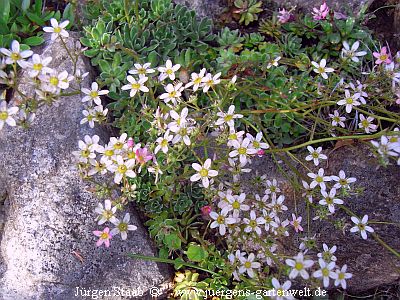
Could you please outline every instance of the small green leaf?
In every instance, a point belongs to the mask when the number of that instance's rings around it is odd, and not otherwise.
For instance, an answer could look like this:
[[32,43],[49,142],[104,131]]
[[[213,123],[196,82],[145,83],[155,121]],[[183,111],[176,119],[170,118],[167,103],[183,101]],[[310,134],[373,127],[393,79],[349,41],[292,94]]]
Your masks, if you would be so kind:
[[189,260],[196,262],[200,262],[207,258],[208,257],[208,253],[202,247],[198,245],[189,245],[186,255],[188,256]]
[[41,17],[37,16],[39,15],[33,14],[35,13],[26,12],[27,17],[33,22],[41,26],[45,26],[45,24]]
[[44,41],[44,39],[43,38],[38,36],[33,36],[35,37],[30,37],[25,39],[22,41],[23,43],[28,45],[31,46],[36,46],[41,45]]
[[166,235],[164,239],[164,242],[167,247],[172,250],[176,250],[180,248],[181,246],[181,241],[177,234],[173,233]]
[[3,20],[6,24],[9,19],[10,9],[10,0],[0,0],[0,20]]

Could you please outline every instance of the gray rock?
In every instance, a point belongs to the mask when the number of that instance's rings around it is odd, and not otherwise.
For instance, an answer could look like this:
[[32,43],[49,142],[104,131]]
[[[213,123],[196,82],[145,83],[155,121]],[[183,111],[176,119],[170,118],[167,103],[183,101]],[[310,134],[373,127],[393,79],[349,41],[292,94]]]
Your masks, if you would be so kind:
[[[91,231],[97,230],[94,209],[99,201],[89,190],[90,186],[80,178],[71,152],[77,149],[77,141],[87,135],[99,134],[103,143],[108,142],[108,134],[104,129],[96,128],[92,130],[87,125],[83,126],[79,125],[83,107],[80,94],[63,98],[58,106],[44,107],[39,110],[33,124],[28,130],[6,127],[0,133],[0,189],[7,192],[5,203],[4,230],[1,242],[2,269],[0,267],[0,299],[80,299],[73,296],[77,288],[88,289],[111,290],[115,287],[132,291],[141,291],[146,294],[152,286],[165,290],[170,278],[170,271],[167,266],[146,261],[129,259],[125,254],[129,252],[154,256],[155,250],[136,213],[131,211],[131,222],[138,226],[138,230],[129,233],[127,241],[121,241],[119,237],[115,237],[110,248],[95,247],[96,238]],[[73,64],[60,43],[47,40],[43,48],[34,52],[53,57],[51,67],[73,73]],[[92,70],[87,60],[81,57],[76,66],[84,72]],[[90,87],[92,74],[84,80],[83,86]],[[78,39],[72,37],[68,42],[70,48]],[[106,299],[122,299],[122,297],[114,296]],[[137,298],[144,299],[150,296],[141,296]],[[79,255],[83,256],[83,262],[79,260]],[[23,84],[18,88],[25,90]]]
[[221,0],[173,0],[176,4],[180,4],[184,5],[193,10],[194,10],[199,17],[206,17],[215,18],[219,16],[224,10],[227,7],[225,1]]

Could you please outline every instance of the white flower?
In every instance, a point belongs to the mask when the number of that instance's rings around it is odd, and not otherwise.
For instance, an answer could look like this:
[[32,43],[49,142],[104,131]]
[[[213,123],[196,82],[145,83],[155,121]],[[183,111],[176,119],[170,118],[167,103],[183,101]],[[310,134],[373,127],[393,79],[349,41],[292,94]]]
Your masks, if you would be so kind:
[[284,195],[280,195],[277,199],[276,196],[276,194],[271,194],[271,202],[269,205],[275,213],[280,213],[280,212],[288,210],[287,206],[283,204],[285,197]]
[[252,253],[250,253],[248,257],[249,258],[241,257],[239,258],[241,265],[239,269],[239,273],[243,274],[243,273],[247,272],[247,273],[250,278],[254,278],[254,273],[253,269],[258,269],[262,266],[261,265],[259,262],[255,262],[254,259],[255,259],[255,255]]
[[238,195],[231,196],[233,195],[227,195],[226,197],[228,201],[227,205],[225,205],[222,209],[223,212],[228,212],[233,211],[233,216],[238,218],[240,211],[247,211],[250,209],[249,205],[245,204],[244,205],[245,198],[246,200],[246,195],[245,193],[241,193],[238,197]]
[[107,90],[100,90],[99,92],[99,87],[97,83],[98,82],[93,82],[91,86],[91,90],[90,90],[86,88],[82,88],[82,92],[87,95],[88,96],[86,96],[82,98],[82,102],[93,101],[98,105],[101,105],[101,100],[99,96],[108,94],[110,92]]
[[332,120],[332,126],[337,126],[338,124],[342,127],[345,128],[344,120],[345,122],[346,120],[346,118],[339,115],[339,113],[336,109],[334,112],[334,114],[329,114],[329,116]]
[[321,200],[319,202],[320,205],[327,205],[330,212],[333,213],[335,212],[335,204],[342,204],[344,203],[343,200],[336,198],[335,197],[336,193],[336,189],[334,188],[332,188],[329,193],[329,195],[325,189],[321,189],[321,193],[324,198]]
[[29,63],[25,61],[25,59],[33,55],[33,51],[29,50],[21,51],[19,42],[15,40],[13,40],[11,44],[11,51],[5,48],[0,48],[0,52],[6,56],[7,56],[5,62],[7,64],[12,64],[17,63],[21,68],[25,68],[29,66]]
[[84,117],[80,122],[81,125],[87,123],[88,123],[90,128],[94,128],[94,124],[97,120],[95,116],[95,111],[93,109],[89,109],[87,110],[83,110],[82,113],[84,116]]
[[257,217],[255,211],[251,210],[253,211],[250,211],[250,219],[246,218],[243,219],[243,223],[247,225],[244,230],[244,231],[248,233],[251,232],[255,232],[259,235],[261,235],[261,228],[258,226],[265,224],[265,219],[262,217]]
[[122,221],[115,219],[112,223],[117,227],[113,229],[110,232],[113,237],[119,233],[121,234],[121,236],[122,240],[126,240],[128,231],[133,231],[137,229],[137,226],[129,224],[130,218],[130,217],[129,213],[126,213]]
[[176,133],[180,130],[181,127],[185,127],[187,122],[186,118],[188,115],[188,108],[186,107],[184,107],[179,115],[175,110],[171,110],[170,113],[171,118],[176,120],[170,123],[169,123],[167,127],[172,131]]
[[146,76],[146,74],[150,74],[155,72],[155,70],[151,68],[150,69],[151,63],[146,63],[142,65],[137,63],[134,64],[135,69],[129,70],[128,74],[134,74],[132,75],[138,74],[140,78],[141,77]]
[[313,266],[314,262],[313,260],[306,260],[304,259],[304,255],[301,251],[300,253],[293,257],[295,259],[286,259],[286,264],[293,268],[292,269],[289,275],[289,278],[292,279],[296,278],[299,274],[303,279],[307,280],[309,277],[309,273],[305,270],[310,267]]
[[58,93],[61,89],[64,90],[69,88],[69,83],[73,78],[69,76],[67,71],[63,71],[59,73],[55,70],[53,70],[47,75],[39,75],[39,79],[44,83],[43,89],[46,91],[53,93]]
[[371,227],[367,225],[368,219],[368,215],[364,215],[362,219],[361,220],[356,217],[352,216],[351,219],[353,223],[355,223],[356,226],[352,227],[350,230],[350,232],[354,233],[355,232],[360,232],[361,235],[364,240],[368,239],[367,238],[367,232],[374,232],[374,229]]
[[236,219],[231,217],[227,217],[227,212],[218,214],[215,212],[210,212],[209,216],[213,219],[216,220],[211,223],[210,228],[219,228],[219,232],[221,236],[225,235],[226,231],[226,226],[232,224],[236,223]]
[[337,182],[333,187],[337,189],[342,188],[348,188],[350,183],[352,183],[356,181],[356,178],[350,177],[351,178],[346,178],[345,172],[342,170],[339,171],[339,176],[332,175],[331,178],[333,180]]
[[175,72],[178,71],[181,66],[180,64],[173,65],[171,61],[172,60],[167,60],[166,63],[165,67],[159,67],[158,70],[161,74],[159,76],[159,81],[164,81],[168,76],[170,80],[175,80]]
[[105,200],[104,205],[104,207],[102,203],[99,203],[97,207],[95,208],[95,212],[100,215],[98,218],[99,219],[98,224],[99,225],[101,225],[108,221],[113,223],[117,220],[115,216],[113,215],[116,213],[117,207],[112,207],[111,201],[109,200]]
[[312,159],[316,167],[317,166],[319,165],[319,160],[322,159],[327,159],[327,156],[321,153],[322,149],[322,147],[317,147],[319,148],[315,149],[311,146],[307,146],[307,148],[310,153],[305,159],[307,160],[305,161],[311,161]]
[[114,183],[119,184],[122,180],[125,176],[132,178],[136,177],[136,174],[132,169],[135,164],[135,160],[134,159],[130,159],[126,161],[124,161],[123,157],[117,154],[116,159],[116,164],[111,164],[107,166],[108,170],[111,172],[115,173],[114,179]]
[[323,281],[323,285],[326,289],[329,285],[329,282],[330,278],[335,278],[335,274],[333,271],[334,268],[336,264],[333,261],[328,263],[323,260],[324,259],[320,259],[318,260],[320,267],[321,268],[313,273],[313,277],[317,278],[321,278]]
[[181,92],[183,91],[182,83],[181,82],[175,85],[175,86],[171,84],[168,84],[165,88],[166,93],[161,94],[159,97],[160,99],[164,100],[165,103],[169,103],[171,101],[175,106],[177,103],[177,98],[178,100],[181,96]]
[[89,162],[92,167],[93,165],[93,168],[88,171],[88,175],[91,176],[95,175],[95,174],[99,173],[103,175],[107,173],[107,165],[113,163],[110,161],[106,161],[106,163],[103,163],[98,161],[94,159],[89,159]]
[[220,81],[219,77],[221,76],[221,72],[220,72],[213,76],[209,72],[202,80],[204,84],[203,87],[203,91],[204,93],[208,92],[209,89],[215,85],[220,83]]
[[302,184],[305,190],[305,191],[302,195],[302,197],[306,197],[307,200],[311,203],[313,203],[313,191],[312,189],[306,181],[302,180]]
[[205,188],[208,188],[209,184],[209,177],[214,177],[218,175],[218,171],[210,169],[211,165],[211,159],[208,158],[204,163],[202,167],[199,163],[193,163],[192,166],[198,173],[195,174],[190,177],[190,181],[195,182],[201,179],[202,183]]
[[368,94],[363,90],[364,86],[358,79],[356,82],[357,86],[354,85],[356,84],[350,83],[349,82],[349,87],[354,91],[359,93],[360,95],[359,99],[358,99],[362,104],[366,104],[366,99],[364,99],[368,97]]
[[12,127],[16,126],[16,122],[12,116],[18,113],[19,109],[20,108],[16,107],[7,108],[7,104],[6,101],[1,101],[0,104],[0,130],[3,128],[5,123]]
[[336,103],[339,105],[345,105],[346,107],[346,112],[349,113],[352,111],[353,106],[358,106],[362,103],[356,100],[360,98],[360,93],[356,93],[353,95],[351,95],[349,90],[346,89],[345,92],[345,99],[340,100]]
[[232,141],[232,144],[235,149],[229,153],[229,157],[234,157],[239,156],[239,160],[242,165],[243,166],[244,166],[249,158],[249,155],[252,155],[257,153],[257,149],[251,148],[250,141],[248,138],[244,138],[242,142],[234,141]]
[[391,143],[387,136],[381,136],[381,140],[380,143],[376,141],[371,141],[371,144],[375,147],[376,147],[379,154],[385,157],[388,156],[399,156],[400,148],[400,143]]
[[372,123],[374,120],[374,118],[369,116],[366,119],[365,116],[362,114],[360,114],[360,122],[358,125],[359,128],[363,128],[366,133],[369,133],[374,132],[377,130],[378,126]]
[[198,74],[196,73],[192,73],[191,76],[191,81],[186,84],[185,87],[186,88],[193,86],[193,90],[194,92],[198,90],[199,88],[203,86],[203,79],[205,75],[206,70],[204,67]]
[[270,146],[266,143],[261,141],[263,136],[262,132],[258,132],[255,138],[250,134],[248,133],[247,132],[246,137],[250,139],[251,145],[254,148],[258,151],[262,149],[268,149],[269,147]]
[[[268,180],[266,180],[266,183],[267,187],[265,191],[265,194],[270,194],[275,195],[280,192],[281,192],[280,188],[278,187],[278,183],[276,179],[274,178],[272,181]],[[264,179],[263,176],[262,179]]]
[[48,57],[43,59],[41,59],[40,55],[36,54],[33,54],[32,59],[32,61],[29,66],[30,68],[28,75],[33,78],[34,77],[38,76],[40,74],[44,74],[49,73],[53,70],[52,69],[46,66],[52,61],[52,57]]
[[163,137],[159,137],[156,141],[158,144],[155,149],[154,152],[156,155],[161,148],[162,152],[167,153],[168,151],[168,143],[172,141],[173,137],[174,136],[170,135],[170,131],[168,129],[164,134],[164,136]]
[[328,77],[327,73],[334,72],[334,69],[332,68],[326,68],[326,59],[322,59],[319,64],[317,62],[313,61],[310,63],[316,68],[312,70],[319,74],[325,79],[329,78]]
[[223,112],[218,112],[217,115],[219,118],[215,123],[215,125],[219,126],[223,124],[227,124],[230,128],[233,128],[234,126],[234,119],[242,118],[243,116],[244,115],[234,113],[235,109],[235,106],[233,105],[232,104],[229,108],[227,113]]
[[127,134],[123,132],[119,138],[113,137],[110,138],[109,146],[110,144],[114,149],[116,153],[120,153],[126,144]]
[[335,279],[334,285],[337,286],[340,284],[343,289],[345,289],[347,288],[346,279],[348,279],[352,278],[352,275],[353,274],[345,272],[347,271],[347,264],[343,265],[341,269],[336,269],[334,274],[332,278]]
[[344,41],[343,44],[342,52],[341,54],[343,58],[348,58],[352,60],[354,62],[359,62],[359,57],[365,56],[368,53],[365,51],[359,51],[357,52],[358,49],[360,44],[359,41],[354,42],[351,48],[347,41]]
[[88,144],[85,142],[81,140],[78,143],[79,149],[81,150],[72,152],[73,155],[77,157],[80,162],[84,163],[88,163],[89,158],[90,159],[94,159],[96,156],[97,155],[93,152],[98,149],[97,148],[92,146],[92,141],[85,140],[89,142]]
[[272,297],[271,298],[271,299],[280,300],[285,300],[285,299],[289,300],[293,300],[296,299],[292,296],[290,288],[291,287],[291,283],[289,280],[284,282],[284,283],[282,286],[276,278],[272,278],[272,285],[274,290],[273,291],[275,295]]
[[130,97],[134,97],[138,91],[147,92],[149,92],[149,89],[143,84],[149,79],[146,77],[141,77],[138,81],[132,76],[128,75],[127,78],[127,80],[130,84],[125,85],[120,88],[123,90],[131,90],[130,93]]
[[326,245],[328,244],[323,243],[323,250],[325,250],[321,253],[318,253],[317,256],[322,259],[326,262],[328,263],[332,261],[334,262],[338,261],[337,260],[336,256],[332,255],[336,252],[337,248],[337,246],[332,246],[332,248],[330,248]]
[[278,66],[278,62],[281,58],[281,56],[279,56],[277,57],[267,64],[267,69],[269,69],[273,66]]
[[43,30],[45,32],[52,33],[51,36],[51,40],[54,40],[60,36],[61,37],[69,38],[69,33],[64,29],[68,26],[69,22],[70,21],[66,20],[62,22],[59,25],[57,20],[53,18],[51,18],[50,21],[52,27],[44,27]]
[[329,176],[324,176],[324,169],[322,168],[320,168],[316,174],[314,173],[308,173],[307,175],[314,180],[310,183],[310,188],[314,189],[317,185],[319,185],[322,191],[326,189],[326,185],[325,182],[331,181],[331,177]]
[[235,140],[239,142],[241,141],[243,136],[245,132],[243,131],[236,132],[234,128],[232,127],[230,127],[229,130],[230,132],[228,138],[227,146],[232,147],[233,147],[232,142],[233,141]]
[[[263,215],[265,222],[265,228],[266,232],[268,232],[274,228],[276,229],[279,226],[277,222],[276,221],[276,217],[277,219],[276,213],[272,211],[268,211],[264,209],[263,211]],[[270,227],[271,225],[271,229]]]

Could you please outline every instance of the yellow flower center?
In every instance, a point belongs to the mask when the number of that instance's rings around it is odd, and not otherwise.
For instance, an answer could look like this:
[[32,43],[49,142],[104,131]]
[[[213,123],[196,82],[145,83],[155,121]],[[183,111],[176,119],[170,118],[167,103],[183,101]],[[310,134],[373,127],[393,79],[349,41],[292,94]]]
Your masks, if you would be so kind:
[[251,262],[247,261],[246,261],[244,265],[244,266],[246,269],[250,269],[251,267]]
[[233,209],[240,209],[240,203],[238,201],[234,201],[232,205]]
[[237,134],[233,133],[235,134],[230,134],[228,138],[231,140],[237,140]]
[[260,148],[260,143],[257,141],[253,141],[253,146],[256,148]]
[[399,138],[395,136],[391,136],[393,137],[390,137],[389,142],[392,143],[396,143],[397,142]]
[[339,273],[338,278],[340,280],[346,279],[345,278],[345,274],[343,273]]
[[172,98],[176,97],[176,91],[173,91],[169,93],[169,97]]
[[127,231],[128,227],[128,224],[126,223],[121,222],[118,226],[118,229],[122,232],[123,232]]
[[43,66],[43,65],[39,63],[40,64],[34,64],[33,66],[33,70],[38,71],[42,70]]
[[122,149],[124,144],[120,142],[118,142],[114,144],[114,148],[117,150],[118,150]]
[[224,224],[225,220],[225,218],[224,217],[220,215],[221,216],[218,216],[217,220],[216,220],[218,224]]
[[114,151],[112,150],[106,150],[104,154],[105,154],[105,155],[110,157],[110,156],[114,155]]
[[140,88],[140,84],[138,83],[134,83],[131,85],[132,89],[138,90]]
[[14,61],[20,60],[21,58],[20,54],[19,53],[15,53],[15,52],[11,54],[11,59]]
[[324,277],[328,277],[329,275],[329,270],[326,268],[324,268],[321,270]]
[[56,86],[58,85],[59,81],[60,80],[56,77],[51,77],[50,80],[50,84]]
[[347,180],[345,179],[340,179],[339,182],[339,184],[343,186],[343,185],[347,185]]
[[247,153],[247,149],[243,147],[241,147],[238,149],[238,153],[241,155],[245,155]]
[[250,220],[249,225],[250,227],[255,228],[257,226],[257,222],[254,220]]
[[84,157],[88,157],[90,155],[90,151],[86,149],[87,150],[82,150],[81,152],[81,156]]
[[166,72],[166,74],[170,75],[173,74],[173,70],[171,69],[167,69]]
[[60,33],[62,29],[61,27],[55,27],[54,30],[55,33]]
[[299,262],[296,262],[295,267],[294,268],[299,271],[301,271],[303,268],[303,264]]
[[319,73],[324,73],[325,72],[325,68],[321,67],[319,67],[318,70]]
[[128,168],[124,165],[120,165],[119,167],[118,165],[118,172],[122,174],[126,173],[127,169]]
[[361,122],[363,127],[365,128],[369,126],[369,122],[366,120],[364,120]]
[[135,159],[136,157],[136,156],[135,152],[131,151],[133,152],[129,152],[128,155],[128,159]]
[[112,211],[110,210],[104,210],[102,214],[103,217],[107,220],[111,219],[113,215]]
[[225,121],[228,122],[232,120],[233,118],[233,116],[231,115],[226,115],[224,118]]
[[208,170],[203,168],[204,169],[201,169],[199,173],[201,177],[207,177],[208,175]]
[[146,74],[146,69],[144,68],[139,68],[138,70],[138,74],[144,74],[142,75]]
[[326,197],[325,200],[327,203],[327,204],[331,205],[329,204],[333,204],[333,199],[330,197]]
[[168,146],[168,141],[165,139],[164,138],[161,142],[161,146],[164,147]]
[[313,158],[319,158],[319,153],[315,152],[313,152],[312,155]]
[[380,60],[384,61],[387,60],[388,56],[387,54],[383,54],[380,56]]
[[358,224],[358,228],[362,231],[365,230],[365,225],[363,224]]
[[201,83],[202,79],[202,78],[199,77],[197,78],[193,81],[195,85],[197,85]]
[[5,121],[8,117],[8,112],[7,111],[3,111],[1,112],[0,113],[0,120]]
[[346,103],[349,104],[353,104],[354,100],[353,102],[353,98],[350,97],[346,99]]
[[90,97],[93,98],[99,97],[98,96],[98,92],[96,91],[91,91],[90,93]]
[[323,178],[321,176],[317,176],[315,179],[316,182],[319,183],[323,182]]

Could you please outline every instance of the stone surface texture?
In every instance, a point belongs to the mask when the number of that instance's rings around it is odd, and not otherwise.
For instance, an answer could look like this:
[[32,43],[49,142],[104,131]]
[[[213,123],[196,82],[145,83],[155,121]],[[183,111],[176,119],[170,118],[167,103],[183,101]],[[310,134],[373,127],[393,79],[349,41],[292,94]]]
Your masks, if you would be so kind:
[[200,17],[206,17],[215,18],[222,13],[225,8],[226,8],[226,4],[224,0],[174,0],[175,3],[184,5],[191,9],[196,11],[196,14]]
[[[319,167],[325,168],[325,175],[336,175],[344,169],[346,176],[358,178],[353,186],[353,190],[358,189],[364,192],[344,198],[345,205],[358,216],[368,215],[370,221],[376,221],[392,223],[392,225],[382,224],[371,224],[378,236],[398,252],[400,251],[400,227],[395,225],[400,223],[400,166],[381,167],[367,145],[362,144],[356,144],[339,148],[331,152],[325,151],[328,156],[328,162],[324,162],[316,168],[311,162],[308,166],[315,173]],[[335,212],[335,220],[340,219],[344,220],[346,224],[344,232],[334,227],[333,223],[326,221],[311,221],[310,226],[311,237],[315,232],[318,246],[322,250],[322,242],[331,247],[337,244],[337,250],[335,254],[339,267],[347,263],[349,272],[353,273],[353,278],[348,281],[347,292],[351,295],[359,295],[383,286],[400,284],[400,260],[380,244],[370,235],[368,240],[363,240],[359,235],[348,232],[353,225],[348,215],[340,209]],[[297,208],[297,214],[303,216],[302,225],[306,232],[307,224],[307,214],[304,199],[299,192],[294,190],[288,179],[280,172],[270,157],[254,160],[252,167],[260,175],[267,174],[267,179],[276,178],[285,197],[285,202],[290,212]],[[301,237],[306,235],[294,235],[289,239],[283,239],[280,248],[289,255],[297,255]],[[283,169],[291,180],[298,181],[298,176],[294,174],[282,164]],[[299,166],[294,166],[303,174],[307,174],[306,170]],[[314,204],[320,200],[314,197]],[[251,181],[250,177],[242,180]],[[309,252],[310,256],[317,253]],[[311,219],[315,216],[312,212]],[[299,284],[299,288],[305,287]]]
[[[118,235],[113,239],[110,248],[95,247],[96,238],[91,231],[99,229],[95,221],[96,216],[94,209],[99,201],[89,190],[89,186],[80,178],[71,152],[77,149],[77,141],[87,135],[100,135],[102,144],[109,141],[107,131],[99,128],[91,129],[86,125],[79,125],[82,115],[83,106],[80,94],[63,98],[58,106],[44,107],[40,109],[31,127],[26,130],[6,126],[0,133],[0,189],[7,194],[5,202],[4,230],[1,241],[0,299],[20,300],[29,299],[80,299],[73,296],[77,288],[111,290],[115,287],[131,291],[141,291],[145,294],[137,299],[151,298],[148,294],[151,287],[166,288],[170,278],[170,271],[168,266],[147,261],[129,259],[125,254],[129,252],[154,256],[155,250],[136,213],[131,211],[131,223],[137,225],[139,230],[128,233],[128,241],[122,241]],[[47,40],[44,46],[34,51],[44,57],[53,56],[51,67],[61,71],[73,72],[73,63],[59,41],[51,42],[46,35]],[[88,61],[81,57],[76,65],[83,73],[91,70]],[[91,73],[84,81],[83,86],[89,87],[93,78]],[[77,41],[77,36],[68,40],[69,47]],[[105,299],[130,299],[117,296]],[[26,78],[26,74],[21,74],[21,82]],[[22,83],[19,89],[26,90]]]

